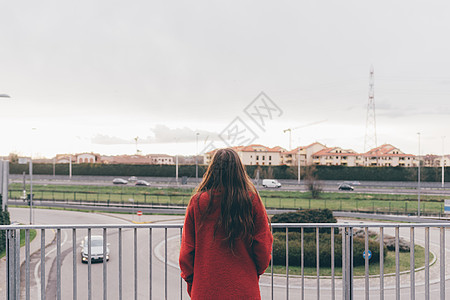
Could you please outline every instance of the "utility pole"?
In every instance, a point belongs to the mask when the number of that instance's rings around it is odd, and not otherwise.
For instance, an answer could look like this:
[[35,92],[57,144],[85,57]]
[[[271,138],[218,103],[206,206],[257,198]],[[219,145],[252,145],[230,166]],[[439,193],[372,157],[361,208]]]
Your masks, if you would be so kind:
[[72,177],[72,155],[69,155],[69,179],[73,178]]
[[421,189],[420,182],[421,180],[420,175],[421,165],[420,167],[421,162],[420,155],[420,132],[416,133],[418,134],[418,187],[417,185],[418,193],[418,217],[420,217],[420,203]]
[[[374,69],[372,65],[370,69],[369,80],[369,93],[367,109],[366,122],[366,129],[364,143],[364,152],[366,152],[377,147],[376,124],[375,108],[374,89]],[[378,157],[377,159],[377,165],[378,163]]]
[[301,152],[300,154],[301,147],[299,147],[298,150],[298,185],[300,185],[301,181]]
[[441,168],[441,172],[442,182],[441,187],[444,188],[444,173],[445,157],[445,153],[444,146],[445,136],[442,136],[442,151]]
[[178,153],[176,156],[176,182],[178,186]]
[[33,167],[32,156],[30,156],[29,167],[30,185],[30,221],[30,225],[34,224],[33,223]]

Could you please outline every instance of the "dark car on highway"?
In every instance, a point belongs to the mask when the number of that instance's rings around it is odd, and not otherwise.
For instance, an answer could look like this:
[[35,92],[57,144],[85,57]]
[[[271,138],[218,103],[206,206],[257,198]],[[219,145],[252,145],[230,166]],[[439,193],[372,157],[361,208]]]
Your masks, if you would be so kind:
[[353,191],[354,189],[354,187],[348,184],[344,183],[342,184],[340,184],[338,188],[340,190],[344,190]]

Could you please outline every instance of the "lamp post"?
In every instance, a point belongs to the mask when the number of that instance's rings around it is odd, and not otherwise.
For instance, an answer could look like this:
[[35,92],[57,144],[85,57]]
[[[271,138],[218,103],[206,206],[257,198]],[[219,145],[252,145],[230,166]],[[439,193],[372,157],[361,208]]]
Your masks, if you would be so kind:
[[441,187],[444,188],[444,171],[445,159],[445,155],[444,144],[445,136],[442,136],[442,151],[441,168],[441,174],[442,180]]
[[[30,184],[30,225],[34,224],[33,223],[34,216],[33,211],[33,163],[32,158],[33,152],[32,148],[33,148],[34,141],[32,139],[32,143],[30,157],[29,166]],[[32,131],[34,131],[37,129],[35,128],[31,128]]]
[[33,223],[33,181],[32,177],[33,173],[33,167],[32,156],[30,156],[29,167],[30,185],[30,197],[29,201],[30,209],[30,225],[34,224]]
[[196,184],[198,181],[198,140],[199,134],[197,131],[196,136],[196,155],[195,159],[196,167]]
[[69,158],[69,180],[73,179],[72,178],[72,156],[70,153]]
[[301,181],[301,159],[300,146],[298,149],[298,185],[300,185]]
[[[9,163],[4,163],[1,159],[0,162],[0,195],[3,195],[1,207],[4,212],[6,208],[7,199],[8,195],[8,183],[9,167]],[[0,94],[0,98],[11,98],[9,95],[5,94]]]
[[417,187],[418,193],[418,217],[420,217],[420,198],[421,194],[420,179],[420,161],[421,163],[420,154],[420,132],[416,133],[418,134],[418,183]]

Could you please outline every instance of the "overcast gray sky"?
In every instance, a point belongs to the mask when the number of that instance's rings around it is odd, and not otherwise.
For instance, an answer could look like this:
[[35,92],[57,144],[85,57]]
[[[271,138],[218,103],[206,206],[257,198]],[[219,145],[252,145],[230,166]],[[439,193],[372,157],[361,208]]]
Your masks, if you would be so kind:
[[[11,99],[0,98],[0,155],[16,152],[24,155],[51,156],[57,153],[93,151],[103,154],[135,153],[136,149],[134,137],[138,137],[138,148],[145,153],[193,154],[200,151],[238,117],[253,130],[257,137],[253,142],[273,146],[289,147],[289,138],[284,129],[326,120],[318,124],[304,127],[292,132],[292,146],[305,145],[318,140],[328,146],[339,146],[363,152],[369,84],[369,69],[372,64],[375,71],[375,95],[378,144],[391,143],[407,153],[418,154],[418,132],[421,132],[421,152],[442,154],[444,136],[446,153],[450,153],[450,43],[448,36],[450,25],[450,2],[442,0],[430,1],[198,1],[10,1],[0,0],[0,93],[10,94]],[[263,130],[253,123],[243,111],[263,91],[279,108],[281,113],[268,120]]]

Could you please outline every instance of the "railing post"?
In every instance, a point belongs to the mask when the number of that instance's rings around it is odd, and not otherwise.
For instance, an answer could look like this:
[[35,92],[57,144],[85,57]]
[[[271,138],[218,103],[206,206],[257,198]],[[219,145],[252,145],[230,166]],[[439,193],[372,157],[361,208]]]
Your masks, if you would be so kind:
[[342,269],[345,285],[344,299],[353,300],[353,227],[345,227],[345,241],[345,245],[343,245],[343,250],[345,246],[345,255],[342,256],[346,258],[345,259],[342,264]]
[[15,250],[15,230],[6,230],[6,244],[7,270],[6,299],[10,300],[19,298],[16,295],[15,269],[15,265],[16,265],[15,261],[16,257]]

